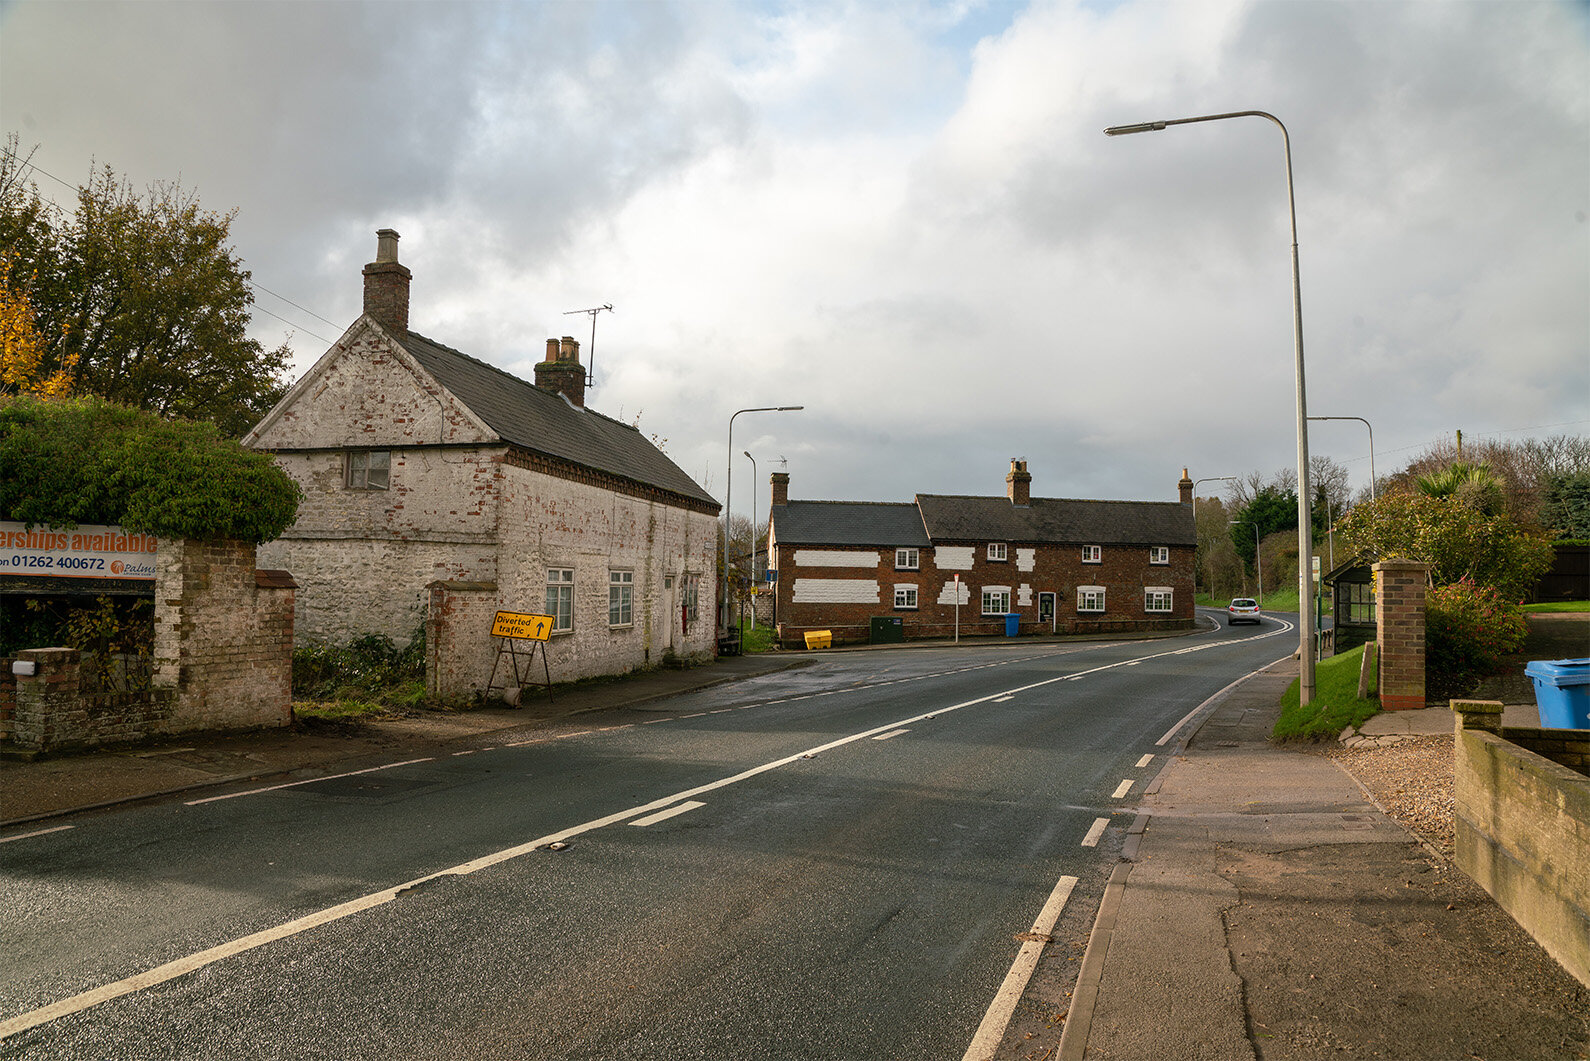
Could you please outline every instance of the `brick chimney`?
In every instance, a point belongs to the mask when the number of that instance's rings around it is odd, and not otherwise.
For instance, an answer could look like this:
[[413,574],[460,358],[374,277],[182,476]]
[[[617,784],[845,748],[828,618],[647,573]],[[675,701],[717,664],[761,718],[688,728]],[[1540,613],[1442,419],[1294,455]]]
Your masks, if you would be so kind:
[[377,231],[378,245],[376,260],[363,268],[364,281],[363,312],[400,337],[408,333],[411,271],[398,262],[398,248],[399,234],[393,229],[382,229]]
[[579,342],[573,338],[566,336],[561,339],[551,338],[547,339],[547,352],[545,360],[535,365],[535,386],[541,389],[564,395],[574,405],[583,409],[586,383],[586,374],[579,358]]
[[1006,478],[1007,486],[1007,497],[1014,506],[1025,507],[1030,506],[1030,492],[1031,476],[1027,470],[1027,461],[1012,459],[1009,473]]
[[1188,473],[1188,469],[1184,467],[1182,477],[1178,483],[1179,499],[1180,503],[1190,505],[1194,503],[1194,484]]
[[788,492],[790,477],[787,472],[775,472],[770,475],[771,491],[771,499],[770,503],[771,507],[785,506],[788,502]]

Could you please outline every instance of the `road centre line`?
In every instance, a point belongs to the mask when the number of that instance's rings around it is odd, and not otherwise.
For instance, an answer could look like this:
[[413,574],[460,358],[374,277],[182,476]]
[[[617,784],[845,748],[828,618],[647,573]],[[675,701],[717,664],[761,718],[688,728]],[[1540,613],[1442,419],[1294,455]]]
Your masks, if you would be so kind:
[[428,757],[370,768],[291,782],[249,790],[225,794],[186,802],[186,806],[195,806],[244,796],[257,794],[335,779],[372,773],[404,766],[433,761],[435,757]]
[[1081,842],[1081,847],[1095,847],[1098,843],[1109,823],[1109,819],[1101,817],[1096,819]]
[[630,822],[630,825],[637,827],[646,827],[699,808],[705,806],[705,802],[697,801],[686,801],[673,807],[648,815]]
[[74,829],[74,825],[62,825],[55,827],[37,830],[8,837],[0,838],[0,844]]
[[898,729],[872,737],[871,739],[875,741],[881,741],[890,739],[907,733],[908,729]]
[[1079,878],[1072,876],[1061,876],[1022,944],[1017,956],[963,1056],[963,1061],[982,1061],[993,1056],[1035,969],[1044,946]]
[[[1062,681],[1124,666],[1125,660],[1066,676],[1057,676],[930,711],[859,732],[752,767],[741,772],[576,825],[321,910],[163,964],[133,976],[64,999],[0,1022],[0,1040],[34,1027],[191,973],[207,966],[385,904],[407,891],[439,878],[466,876],[555,844],[728,787],[843,746],[898,728]],[[1000,1019],[1000,1035],[1036,962],[1042,946],[1026,942],[983,1024]],[[1055,907],[1047,927],[1051,928],[1077,879],[1062,877],[1033,931],[1046,936],[1048,929],[1038,927]],[[1007,1004],[1005,1000],[1021,968],[1026,969]],[[273,787],[282,788],[329,779],[317,778]],[[378,770],[432,760],[421,759],[372,769]],[[194,803],[214,801],[248,793],[236,793]],[[1139,661],[1172,654],[1168,652],[1141,657]],[[1005,1008],[1004,1018],[996,1018],[996,1008]],[[975,1037],[968,1058],[982,1040]]]

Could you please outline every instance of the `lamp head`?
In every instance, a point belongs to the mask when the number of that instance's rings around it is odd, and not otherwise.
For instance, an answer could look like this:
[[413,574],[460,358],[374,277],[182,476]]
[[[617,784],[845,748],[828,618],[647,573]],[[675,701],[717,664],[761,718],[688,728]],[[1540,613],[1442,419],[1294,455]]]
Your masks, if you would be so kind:
[[1168,124],[1164,121],[1140,123],[1108,127],[1104,131],[1105,135],[1112,136],[1125,135],[1150,131],[1163,131]]

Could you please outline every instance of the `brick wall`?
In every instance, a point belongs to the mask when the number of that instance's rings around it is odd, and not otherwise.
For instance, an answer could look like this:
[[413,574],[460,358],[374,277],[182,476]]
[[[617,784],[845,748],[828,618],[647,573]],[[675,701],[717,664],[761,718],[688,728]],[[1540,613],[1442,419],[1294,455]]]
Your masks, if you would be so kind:
[[1380,651],[1379,692],[1382,708],[1389,711],[1425,708],[1425,594],[1430,565],[1395,558],[1373,565],[1376,581],[1377,615],[1377,639]]
[[[1192,547],[1170,547],[1169,564],[1151,564],[1148,545],[1102,545],[1099,563],[1084,562],[1081,545],[1007,545],[1005,560],[990,560],[986,543],[944,543],[920,550],[918,570],[896,570],[894,547],[870,549],[828,549],[775,545],[777,613],[781,640],[795,645],[807,630],[832,629],[836,641],[866,641],[872,616],[900,616],[906,638],[952,637],[956,627],[954,575],[961,575],[959,630],[964,636],[1001,636],[1006,631],[1004,614],[983,616],[983,589],[1001,586],[1009,591],[1010,611],[1020,614],[1021,633],[1181,629],[1193,625]],[[1152,614],[1144,607],[1147,587],[1169,587],[1172,591],[1172,611]],[[1104,588],[1104,611],[1080,612],[1078,589],[1083,586]],[[895,608],[895,587],[915,585],[919,605],[914,609]],[[1054,622],[1040,620],[1040,596],[1056,594]],[[871,557],[871,565],[857,568],[846,562],[852,557]],[[838,601],[854,592],[865,600]]]

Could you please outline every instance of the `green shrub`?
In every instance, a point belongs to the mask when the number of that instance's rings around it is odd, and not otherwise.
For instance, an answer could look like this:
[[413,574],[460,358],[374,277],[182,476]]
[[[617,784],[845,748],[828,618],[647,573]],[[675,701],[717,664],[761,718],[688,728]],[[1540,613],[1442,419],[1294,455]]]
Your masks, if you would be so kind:
[[408,702],[407,706],[415,702],[414,685],[419,682],[422,699],[425,667],[425,645],[422,630],[402,650],[386,635],[366,635],[344,644],[315,644],[296,648],[293,654],[293,693],[298,698],[347,700],[374,697],[392,690],[392,696]]
[[1506,657],[1521,650],[1528,630],[1521,605],[1505,599],[1497,589],[1466,579],[1450,585],[1435,587],[1428,595],[1426,609],[1426,693],[1437,700],[1470,692],[1483,678],[1500,670]]

